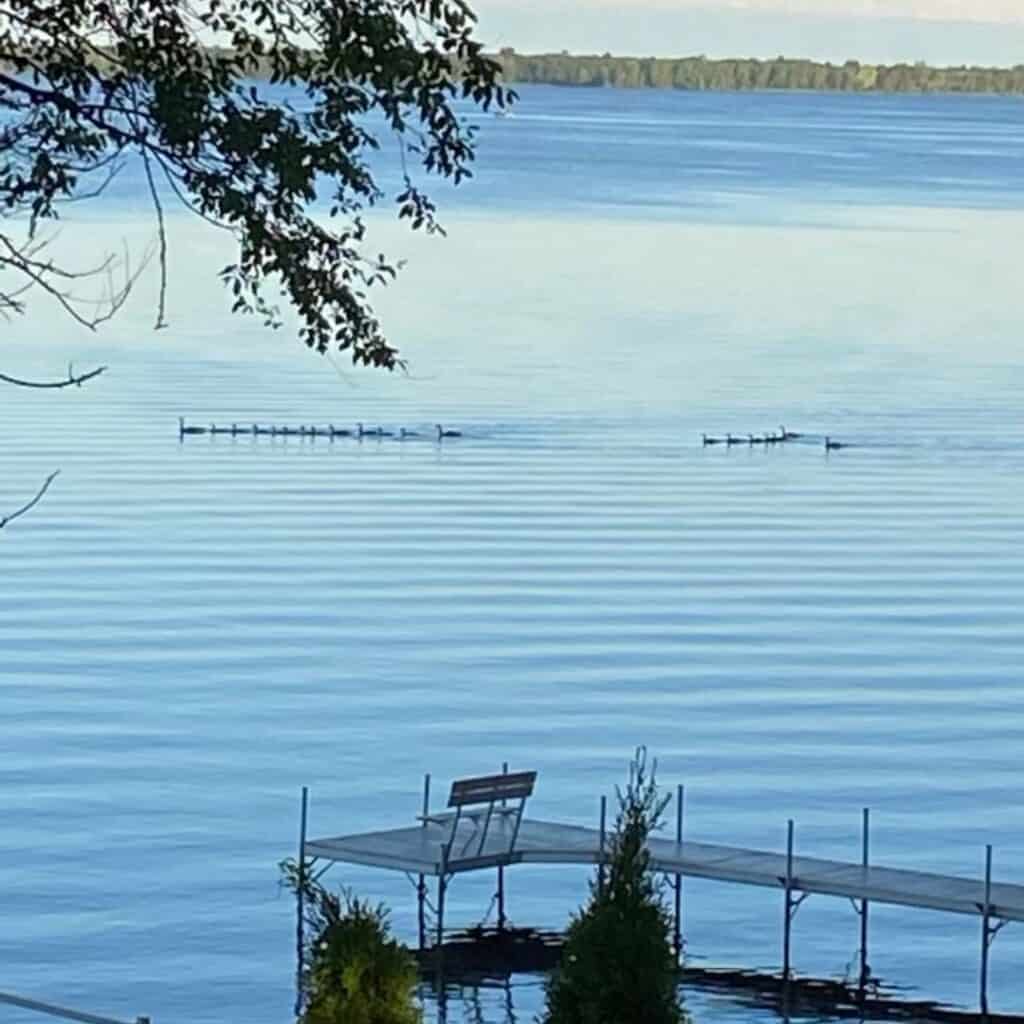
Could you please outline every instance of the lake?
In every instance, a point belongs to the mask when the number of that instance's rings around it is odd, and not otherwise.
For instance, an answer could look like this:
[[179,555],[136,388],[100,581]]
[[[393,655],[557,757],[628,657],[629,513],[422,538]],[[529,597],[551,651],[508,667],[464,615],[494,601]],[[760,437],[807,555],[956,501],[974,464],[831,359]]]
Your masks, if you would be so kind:
[[[148,1013],[157,1024],[278,1024],[291,1018],[294,905],[278,886],[277,861],[295,853],[300,787],[311,786],[311,835],[367,830],[411,821],[426,770],[439,791],[454,777],[511,767],[540,771],[532,814],[592,825],[638,743],[648,745],[666,787],[686,783],[690,837],[780,850],[792,816],[800,853],[858,858],[861,807],[871,806],[876,862],[977,876],[993,842],[996,878],[1024,882],[1024,823],[1019,758],[1024,731],[1024,430],[1020,242],[1024,220],[1024,136],[1020,101],[996,98],[578,91],[524,87],[514,117],[482,120],[477,178],[457,191],[439,190],[448,239],[411,238],[382,212],[371,224],[381,248],[410,262],[377,306],[410,371],[391,377],[309,355],[289,336],[231,316],[215,273],[231,256],[223,238],[181,214],[171,219],[170,330],[152,332],[156,279],[146,276],[120,319],[91,337],[42,304],[6,327],[0,370],[40,378],[105,362],[110,372],[82,388],[56,393],[2,390],[0,513],[21,505],[53,468],[63,471],[41,505],[0,534],[0,683],[3,705],[0,988],[122,1017]],[[932,998],[976,1003],[979,921],[877,906],[870,922],[873,973]],[[695,963],[774,967],[780,962],[781,893],[687,881],[685,934]],[[154,232],[138,176],[127,173],[101,202],[77,209],[57,243],[91,260],[106,246],[140,252]],[[798,972],[841,975],[857,954],[858,920],[846,902],[815,896],[799,911],[793,948]],[[410,442],[178,438],[177,417],[197,422],[408,426],[426,435]],[[587,892],[582,870],[517,868],[507,874],[512,922],[559,927]],[[347,867],[327,876],[390,905],[397,934],[415,938],[415,893],[404,876]],[[993,947],[992,1009],[1024,1011],[1024,931],[1008,928]],[[494,879],[459,878],[450,890],[448,920],[472,924],[486,913]],[[783,425],[807,436],[783,447],[702,448],[701,433],[765,433]],[[697,1024],[768,1020],[735,1000],[688,993]],[[505,992],[457,1002],[449,1019],[508,1021]],[[543,1001],[537,980],[519,979],[511,992],[517,1020],[531,1020]],[[438,421],[465,434],[438,447],[429,435]],[[826,457],[825,434],[851,445]]]

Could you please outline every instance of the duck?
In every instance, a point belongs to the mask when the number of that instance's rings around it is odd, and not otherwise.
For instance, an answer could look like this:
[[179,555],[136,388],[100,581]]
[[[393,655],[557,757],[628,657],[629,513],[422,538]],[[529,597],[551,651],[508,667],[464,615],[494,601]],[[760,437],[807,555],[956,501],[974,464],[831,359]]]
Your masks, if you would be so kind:
[[357,436],[361,438],[364,437],[384,437],[393,436],[391,432],[383,430],[383,428],[379,426],[373,428],[365,429],[362,423],[357,423]]
[[436,424],[437,438],[439,441],[445,438],[457,438],[462,437],[461,431],[451,429],[447,430],[443,429],[442,424]]
[[347,437],[353,435],[351,430],[340,428],[335,428],[332,423],[328,429],[329,435],[332,439],[336,437]]
[[415,438],[421,435],[416,431],[410,430],[403,427],[400,430],[399,435],[399,439]]
[[703,446],[707,446],[716,445],[724,443],[722,438],[710,437],[706,434],[702,434],[702,442]]
[[837,450],[848,446],[845,444],[837,441],[833,441],[830,437],[826,436],[825,439],[825,452]]
[[188,426],[186,425],[183,417],[179,417],[179,437],[183,437],[187,435],[200,435],[206,433],[206,428],[195,426]]
[[798,439],[803,437],[802,433],[787,431],[785,427],[780,425],[781,440],[786,441]]
[[767,443],[766,437],[757,437],[752,434],[748,434],[748,444],[752,446],[756,444],[763,444]]
[[736,445],[743,443],[743,439],[734,436],[729,433],[726,436],[726,442],[727,446],[731,446]]

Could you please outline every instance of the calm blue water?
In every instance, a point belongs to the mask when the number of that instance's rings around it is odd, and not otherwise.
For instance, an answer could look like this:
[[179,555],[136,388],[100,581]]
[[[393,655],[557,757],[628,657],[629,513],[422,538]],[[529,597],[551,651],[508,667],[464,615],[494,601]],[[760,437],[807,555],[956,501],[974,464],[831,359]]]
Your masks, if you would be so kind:
[[[874,808],[874,857],[893,865],[977,875],[992,841],[998,878],[1024,881],[1024,826],[1018,762],[1024,721],[1022,330],[1024,297],[1018,282],[1024,161],[1019,101],[975,98],[657,94],[526,89],[515,117],[484,122],[477,179],[448,202],[448,240],[408,238],[382,215],[373,225],[382,247],[410,261],[378,306],[411,371],[391,378],[322,360],[229,314],[215,273],[232,255],[223,238],[185,217],[172,222],[171,330],[152,334],[156,281],[147,276],[121,320],[88,337],[43,305],[4,329],[3,370],[38,377],[106,361],[111,372],[80,391],[0,394],[0,509],[14,508],[57,466],[63,473],[40,508],[0,534],[0,683],[3,705],[0,988],[162,1024],[290,1019],[294,906],[277,888],[276,861],[294,852],[300,786],[312,786],[311,832],[317,836],[404,823],[417,811],[423,771],[439,781],[511,765],[540,771],[534,814],[590,823],[639,742],[658,756],[662,781],[688,785],[690,836],[779,850],[793,816],[799,852],[856,858],[861,806]],[[978,921],[875,907],[871,961],[876,975],[961,1004],[975,1000]],[[774,967],[780,960],[781,896],[773,892],[687,882],[688,950],[699,962]],[[467,434],[454,444],[177,439],[177,416],[204,422],[451,424]],[[857,919],[845,902],[813,898],[796,920],[795,963],[803,973],[841,974],[857,952]],[[130,172],[77,233],[70,222],[57,244],[87,261],[103,246],[143,249],[153,230]],[[509,872],[509,913],[516,923],[559,926],[585,893],[586,873],[571,868]],[[391,904],[398,933],[414,936],[414,891],[403,876],[346,868],[332,877]],[[994,946],[993,1008],[1024,1011],[1023,934],[1010,927]],[[700,432],[764,432],[782,423],[809,436],[782,449],[701,449]],[[451,888],[451,921],[476,922],[486,910],[494,880],[464,878]],[[689,994],[698,1024],[768,1019],[730,999]],[[454,1004],[454,1019],[508,1020],[505,993]],[[542,1001],[535,981],[512,989],[517,1020],[530,1020]],[[855,446],[825,458],[825,433]]]

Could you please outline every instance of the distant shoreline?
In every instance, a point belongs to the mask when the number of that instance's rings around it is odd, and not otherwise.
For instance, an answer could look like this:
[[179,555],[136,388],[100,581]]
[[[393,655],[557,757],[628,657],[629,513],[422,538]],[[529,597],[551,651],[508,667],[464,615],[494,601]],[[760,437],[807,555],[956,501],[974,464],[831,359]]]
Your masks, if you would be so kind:
[[542,84],[581,87],[609,87],[693,91],[793,90],[823,92],[946,93],[1004,95],[1024,95],[1024,63],[1011,68],[985,67],[936,67],[921,63],[892,65],[863,63],[852,60],[839,64],[781,57],[771,60],[743,59],[711,59],[701,56],[674,58],[617,57],[613,55],[523,54],[506,47],[493,56],[501,64],[504,80],[511,84]]
[[[676,58],[638,57],[560,53],[522,54],[508,47],[486,55],[500,64],[503,80],[508,84],[539,84],[588,88],[603,87],[731,92],[776,90],[817,92],[970,94],[1015,96],[1024,95],[1024,63],[1011,67],[962,66],[934,66],[923,63],[875,64],[849,60],[841,64],[783,57],[767,60],[752,58],[710,59],[702,55]],[[249,74],[255,81],[271,77],[268,58],[252,57]],[[206,51],[213,57],[231,55],[231,49],[213,46]],[[16,71],[15,62],[0,59],[0,70]],[[91,59],[101,72],[109,70],[103,57]]]

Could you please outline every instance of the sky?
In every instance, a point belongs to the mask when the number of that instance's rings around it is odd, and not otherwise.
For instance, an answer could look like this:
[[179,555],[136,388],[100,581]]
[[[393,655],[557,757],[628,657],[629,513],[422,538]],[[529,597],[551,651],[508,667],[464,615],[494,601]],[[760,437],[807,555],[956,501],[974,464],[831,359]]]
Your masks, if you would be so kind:
[[490,46],[512,46],[523,52],[560,51],[669,56],[703,53],[711,57],[740,56],[773,57],[779,55],[838,61],[850,58],[879,62],[924,60],[934,64],[979,64],[1010,65],[1024,63],[1024,0],[472,0],[480,19],[481,34]]

